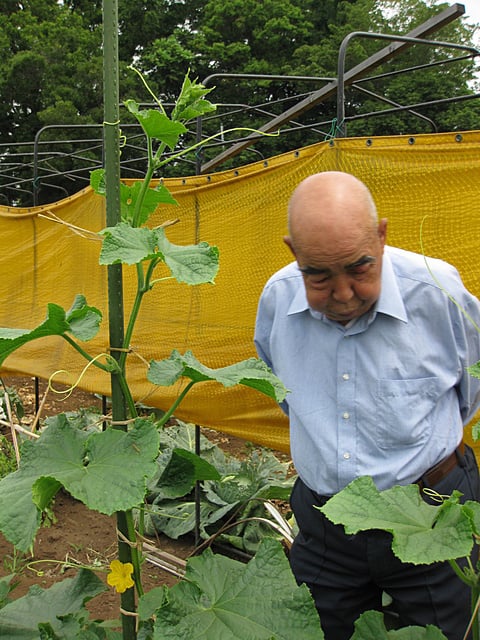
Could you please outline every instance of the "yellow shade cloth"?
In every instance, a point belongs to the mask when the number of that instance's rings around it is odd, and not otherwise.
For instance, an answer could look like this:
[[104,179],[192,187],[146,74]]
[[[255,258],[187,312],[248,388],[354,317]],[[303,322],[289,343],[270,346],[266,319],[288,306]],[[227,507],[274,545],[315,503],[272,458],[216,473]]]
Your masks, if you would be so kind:
[[[146,361],[167,358],[173,349],[192,352],[203,364],[214,368],[226,366],[255,355],[253,335],[257,301],[267,277],[292,259],[281,239],[286,232],[286,206],[294,187],[309,174],[326,170],[341,170],[354,174],[369,186],[377,203],[379,215],[389,219],[388,243],[421,253],[421,240],[426,254],[448,260],[458,268],[468,289],[478,296],[480,292],[480,131],[458,133],[331,140],[237,169],[204,176],[164,180],[180,205],[160,207],[149,222],[149,227],[179,217],[179,222],[166,230],[171,243],[190,244],[203,240],[220,247],[220,269],[215,285],[190,286],[171,280],[157,283],[144,301],[132,341],[127,366],[128,378],[135,400],[166,411],[181,391],[181,384],[159,389],[146,381]],[[97,236],[82,231],[97,232],[105,227],[105,201],[87,188],[72,197],[47,206],[28,209],[0,207],[0,326],[32,330],[45,319],[49,301],[68,309],[79,292],[105,315],[101,330],[95,339],[82,345],[92,356],[108,352],[107,268],[98,265],[101,244]],[[288,451],[288,421],[274,402],[243,385],[227,389],[213,382],[197,384],[175,413],[179,419],[216,429],[277,450]],[[0,374],[25,374],[47,379],[56,371],[63,371],[54,380],[110,396],[110,376],[91,366],[81,377],[86,361],[60,337],[48,337],[23,346],[6,360]],[[124,266],[125,315],[128,319],[136,286],[136,268]],[[157,277],[170,275],[165,267],[158,267]]]

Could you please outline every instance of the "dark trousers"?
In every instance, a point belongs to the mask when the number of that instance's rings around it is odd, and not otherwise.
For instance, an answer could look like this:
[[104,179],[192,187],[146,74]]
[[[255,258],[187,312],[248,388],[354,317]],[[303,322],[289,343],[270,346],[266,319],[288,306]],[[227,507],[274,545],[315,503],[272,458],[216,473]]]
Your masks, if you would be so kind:
[[[440,628],[448,640],[462,640],[470,619],[471,605],[470,588],[457,577],[447,562],[430,565],[402,564],[391,552],[391,534],[377,530],[361,532],[353,536],[345,534],[343,526],[331,523],[314,505],[321,506],[328,500],[311,491],[299,478],[292,491],[291,504],[300,532],[296,537],[290,553],[291,568],[298,582],[307,584],[315,601],[326,640],[349,640],[354,632],[354,622],[365,610],[382,610],[382,593],[386,592],[392,599],[392,608],[397,614],[400,627],[412,625],[425,626],[430,623]],[[468,446],[460,464],[432,489],[447,496],[456,488],[463,494],[462,500],[480,500],[480,485],[477,465],[473,451]]]

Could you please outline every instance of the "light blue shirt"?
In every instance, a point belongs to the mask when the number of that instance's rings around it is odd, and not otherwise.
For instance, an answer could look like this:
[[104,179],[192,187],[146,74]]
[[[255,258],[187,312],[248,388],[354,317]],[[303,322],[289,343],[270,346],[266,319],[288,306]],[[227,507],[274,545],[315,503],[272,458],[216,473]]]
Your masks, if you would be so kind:
[[480,361],[480,336],[476,328],[449,297],[448,293],[480,327],[480,303],[464,286],[457,271],[450,264],[427,257],[428,269],[423,256],[387,246],[383,257],[381,293],[374,309],[345,327],[308,307],[302,276],[295,261],[270,277],[260,298],[255,335],[255,342],[259,356],[269,365],[290,391],[282,407],[289,416],[292,459],[298,474],[309,487],[321,495],[333,495],[359,476],[371,475],[379,490],[415,482],[427,470],[450,454],[462,439],[464,425],[471,420],[480,404],[480,381],[467,373],[466,367]]

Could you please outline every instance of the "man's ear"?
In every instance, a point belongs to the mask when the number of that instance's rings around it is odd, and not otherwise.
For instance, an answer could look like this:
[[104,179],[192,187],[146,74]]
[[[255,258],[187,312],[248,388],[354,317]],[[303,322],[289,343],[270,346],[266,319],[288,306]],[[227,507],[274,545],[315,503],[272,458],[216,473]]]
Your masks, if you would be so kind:
[[295,258],[296,256],[296,254],[292,244],[291,238],[288,236],[284,236],[283,239],[284,242],[288,247],[292,253]]
[[382,218],[379,223],[378,226],[378,235],[383,248],[386,242],[387,232],[387,225],[388,221],[387,218]]

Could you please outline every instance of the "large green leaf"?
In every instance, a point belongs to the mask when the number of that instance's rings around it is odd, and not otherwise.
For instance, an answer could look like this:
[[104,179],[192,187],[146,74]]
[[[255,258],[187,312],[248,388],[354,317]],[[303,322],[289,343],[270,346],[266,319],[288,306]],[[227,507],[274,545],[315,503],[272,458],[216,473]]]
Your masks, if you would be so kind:
[[176,147],[180,135],[186,132],[187,128],[180,122],[172,121],[168,116],[157,109],[150,109],[144,110],[139,108],[139,104],[133,100],[131,99],[125,101],[125,106],[136,118],[149,138],[154,138],[164,143],[172,150]]
[[380,493],[370,477],[362,477],[353,481],[343,490],[331,498],[320,510],[334,523],[344,525],[347,535],[370,529],[379,529],[389,531],[393,535],[392,550],[401,561],[416,564],[425,564],[465,557],[470,554],[473,544],[474,525],[472,521],[472,508],[470,504],[462,505],[458,503],[458,491],[439,506],[429,505],[423,501],[417,485],[397,486]]
[[193,355],[191,351],[187,351],[183,356],[175,349],[168,358],[161,361],[151,361],[147,376],[151,383],[162,386],[170,386],[183,376],[188,378],[195,382],[208,381],[216,381],[227,387],[242,384],[257,390],[279,402],[284,400],[287,390],[278,378],[274,375],[269,367],[260,359],[252,358],[224,367],[213,369],[201,364]]
[[104,238],[100,255],[100,264],[107,265],[118,263],[123,263],[131,265],[136,264],[148,259],[152,259],[158,257],[156,253],[157,240],[155,232],[145,227],[135,228],[124,222],[120,222],[114,227],[108,227],[101,232]]
[[79,626],[79,622],[75,623],[70,614],[83,613],[81,619],[88,619],[88,614],[84,606],[86,602],[107,589],[102,581],[91,571],[83,569],[73,578],[69,578],[60,582],[45,590],[36,585],[32,587],[26,596],[17,599],[8,604],[0,610],[0,637],[10,640],[39,640],[39,625],[49,625],[57,635],[60,640],[66,640],[82,636],[74,636],[66,629]]
[[[257,550],[260,540],[266,536],[279,536],[264,520],[271,520],[263,501],[274,499],[288,500],[295,477],[287,478],[289,463],[280,463],[270,451],[254,450],[246,460],[241,461],[231,456],[217,456],[214,452],[217,446],[206,453],[222,476],[217,479],[203,481],[200,486],[201,537],[207,539],[214,535],[220,540],[252,554]],[[192,494],[195,475],[187,468],[177,470],[178,461],[172,464],[172,444],[168,442],[157,460],[161,472],[149,484],[149,506],[145,521],[145,530],[149,536],[159,532],[175,539],[194,530],[196,525],[195,510]],[[182,429],[175,431],[181,441],[190,446],[186,436],[189,432],[188,425],[183,425]],[[219,533],[228,520],[229,524],[227,533]],[[169,431],[170,427],[161,434]]]
[[97,308],[87,305],[86,299],[82,294],[77,294],[72,306],[68,311],[66,315],[66,319],[69,325],[69,330],[72,335],[82,341],[90,341],[98,332],[102,318],[102,314]]
[[324,637],[313,601],[306,585],[297,585],[282,547],[278,542],[272,539],[265,539],[254,558],[247,564],[207,551],[200,556],[188,560],[185,579],[167,591],[157,591],[140,600],[139,613],[141,618],[146,619],[155,613],[154,640],[227,640],[291,640],[296,637],[305,640],[320,640]]
[[[147,187],[143,195],[141,207],[136,219],[135,215],[137,206],[137,202],[143,186],[143,181],[138,180],[131,187],[120,182],[120,194],[121,220],[133,226],[141,226],[147,221],[149,217],[157,208],[160,204],[178,204],[167,188],[160,182],[155,188]],[[90,174],[90,183],[93,190],[99,195],[106,196],[105,169],[95,169]]]
[[[157,471],[154,477],[148,482],[148,499],[151,503],[157,498],[181,496],[188,494],[194,485],[195,479],[206,479],[204,478],[196,478],[197,470],[188,471],[189,477],[187,482],[183,485],[184,493],[179,493],[179,489],[176,476],[166,471],[175,455],[175,450],[182,449],[192,454],[196,453],[196,426],[177,421],[173,424],[160,430],[160,453],[156,460]],[[222,449],[200,433],[199,444],[199,460],[208,463],[220,473],[224,473],[226,457]],[[228,457],[236,462],[234,458]]]
[[108,429],[103,432],[91,434],[75,429],[64,414],[59,414],[36,442],[26,442],[23,449],[20,469],[0,480],[0,529],[13,544],[23,551],[28,550],[39,527],[41,513],[61,484],[74,497],[84,503],[90,508],[109,515],[135,507],[143,501],[146,491],[146,478],[153,475],[156,469],[155,460],[158,453],[158,434],[154,424],[147,420],[137,419],[131,431]]
[[167,238],[163,228],[158,228],[156,233],[159,250],[162,254],[167,265],[178,282],[184,282],[188,284],[192,284],[213,283],[219,267],[219,252],[217,247],[211,246],[206,242],[201,242],[195,245],[184,245],[186,246],[172,244]]
[[143,184],[141,181],[137,181],[131,187],[121,183],[120,187],[121,207],[121,216],[122,220],[131,224],[135,221],[135,226],[142,226],[161,203],[162,204],[178,205],[178,203],[173,197],[167,188],[162,183],[154,188],[148,187],[143,195],[141,207],[138,217],[136,219],[135,214],[138,200],[141,195]]
[[[192,533],[195,529],[197,522],[196,512],[197,506],[192,497],[190,501],[182,500],[164,500],[156,502],[148,507],[145,519],[145,530],[147,534],[153,536],[157,533],[162,533],[172,539],[176,539],[188,533]],[[202,531],[207,526],[231,511],[232,505],[220,509],[216,506],[202,501],[200,504],[200,519]],[[205,533],[204,538],[206,539],[210,536]]]
[[355,630],[351,640],[447,640],[443,633],[436,627],[429,624],[425,627],[411,626],[396,630],[387,630],[384,623],[383,616],[380,612],[374,611],[368,611],[360,616],[360,617],[355,623]]
[[32,488],[32,478],[18,471],[4,477],[0,482],[0,530],[13,545],[21,551],[26,552],[30,549],[41,522],[41,510],[33,503]]
[[167,265],[178,282],[182,282],[193,285],[213,282],[218,270],[218,249],[203,242],[196,245],[174,245],[168,241],[162,228],[151,230],[145,227],[135,228],[121,221],[117,226],[104,229],[101,233],[104,237],[99,263],[107,265],[118,263],[137,264],[145,260],[161,260]]
[[165,498],[175,498],[183,496],[191,491],[197,481],[208,480],[216,480],[220,479],[220,474],[212,465],[193,452],[184,449],[174,448],[168,464],[158,482],[159,490]]
[[6,358],[18,348],[31,341],[48,336],[70,333],[81,340],[88,340],[97,334],[102,315],[96,308],[88,306],[83,296],[79,295],[75,298],[72,308],[67,312],[60,306],[52,303],[47,304],[47,318],[42,324],[32,330],[0,328],[0,366]]

